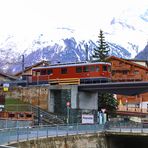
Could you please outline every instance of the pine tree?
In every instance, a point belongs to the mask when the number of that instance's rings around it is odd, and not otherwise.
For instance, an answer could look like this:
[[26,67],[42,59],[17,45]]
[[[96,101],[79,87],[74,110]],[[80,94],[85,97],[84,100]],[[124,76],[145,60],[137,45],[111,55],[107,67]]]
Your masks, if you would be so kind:
[[94,47],[94,55],[92,56],[95,61],[106,61],[107,56],[108,58],[109,48],[108,50],[109,47],[107,43],[105,42],[105,38],[102,30],[100,30],[100,32],[99,37],[98,35],[99,41],[96,43],[98,43],[98,47],[97,45],[95,49]]
[[[109,47],[107,43],[105,41],[105,36],[104,38],[103,32],[104,31],[100,30],[100,33],[98,37],[99,38],[98,45],[98,47],[97,45],[95,49],[94,47],[94,55],[92,57],[95,59],[92,61],[104,62],[108,61],[106,59],[109,55]],[[107,93],[98,93],[98,110],[100,111],[102,109],[106,109],[107,111],[111,111],[116,110],[117,106],[118,106],[118,102],[117,101],[114,97],[113,94]]]
[[98,110],[101,111],[101,109],[106,109],[108,111],[115,111],[117,109],[118,103],[117,99],[114,98],[113,94],[109,93],[99,93],[98,96],[99,100],[98,98]]

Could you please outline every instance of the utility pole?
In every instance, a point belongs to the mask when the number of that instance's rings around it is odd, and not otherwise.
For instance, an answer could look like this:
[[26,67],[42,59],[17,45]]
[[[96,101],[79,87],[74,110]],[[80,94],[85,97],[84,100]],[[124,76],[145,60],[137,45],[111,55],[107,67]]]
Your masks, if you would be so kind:
[[83,46],[85,47],[86,56],[86,60],[88,63],[88,44],[87,43]]
[[25,67],[24,66],[24,55],[22,55],[22,75],[23,75]]

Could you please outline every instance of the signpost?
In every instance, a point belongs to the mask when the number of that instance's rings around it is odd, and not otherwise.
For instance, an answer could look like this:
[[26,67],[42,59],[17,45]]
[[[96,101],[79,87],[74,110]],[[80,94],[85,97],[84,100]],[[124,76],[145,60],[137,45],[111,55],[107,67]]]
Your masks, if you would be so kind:
[[9,88],[9,83],[4,83],[3,86],[3,91],[7,92]]
[[69,112],[70,108],[70,104],[69,100],[66,104],[67,108],[67,124],[69,124]]
[[94,124],[94,115],[92,114],[82,114],[82,124]]

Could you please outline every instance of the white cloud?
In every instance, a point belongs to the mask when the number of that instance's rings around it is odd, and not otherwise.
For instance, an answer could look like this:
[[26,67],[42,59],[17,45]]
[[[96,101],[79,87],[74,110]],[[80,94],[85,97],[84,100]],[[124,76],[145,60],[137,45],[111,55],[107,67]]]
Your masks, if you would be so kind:
[[7,36],[7,34],[17,36],[21,39],[30,39],[36,35],[42,33],[51,33],[54,28],[61,27],[69,27],[76,30],[81,33],[82,36],[88,36],[92,34],[101,28],[104,28],[108,24],[112,17],[120,14],[123,9],[130,8],[134,8],[140,10],[144,7],[148,6],[147,0],[0,0],[0,19],[1,21],[0,26],[0,30],[1,36]]

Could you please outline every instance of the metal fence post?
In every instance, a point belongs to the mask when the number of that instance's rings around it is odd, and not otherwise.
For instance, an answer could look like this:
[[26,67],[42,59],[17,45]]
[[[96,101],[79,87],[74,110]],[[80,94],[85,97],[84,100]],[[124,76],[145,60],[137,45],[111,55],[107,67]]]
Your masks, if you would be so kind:
[[76,134],[78,134],[78,124],[77,122],[76,130]]
[[132,134],[132,123],[130,127],[130,131]]
[[39,125],[37,128],[37,139],[38,141],[38,137],[39,135],[38,136],[39,132]]
[[48,139],[48,126],[47,129],[47,136],[46,136]]
[[121,124],[119,122],[119,128],[121,133]]
[[8,145],[10,142],[10,129],[8,129]]
[[141,131],[143,134],[143,123],[141,123]]
[[56,127],[56,136],[58,136],[58,124]]
[[27,142],[29,139],[29,132],[28,134],[29,130],[29,127],[27,127]]
[[69,125],[67,123],[67,127],[66,125],[67,129],[66,128],[67,133],[67,137],[68,136],[69,128],[68,129]]
[[19,142],[19,128],[16,128],[17,134],[17,142]]

